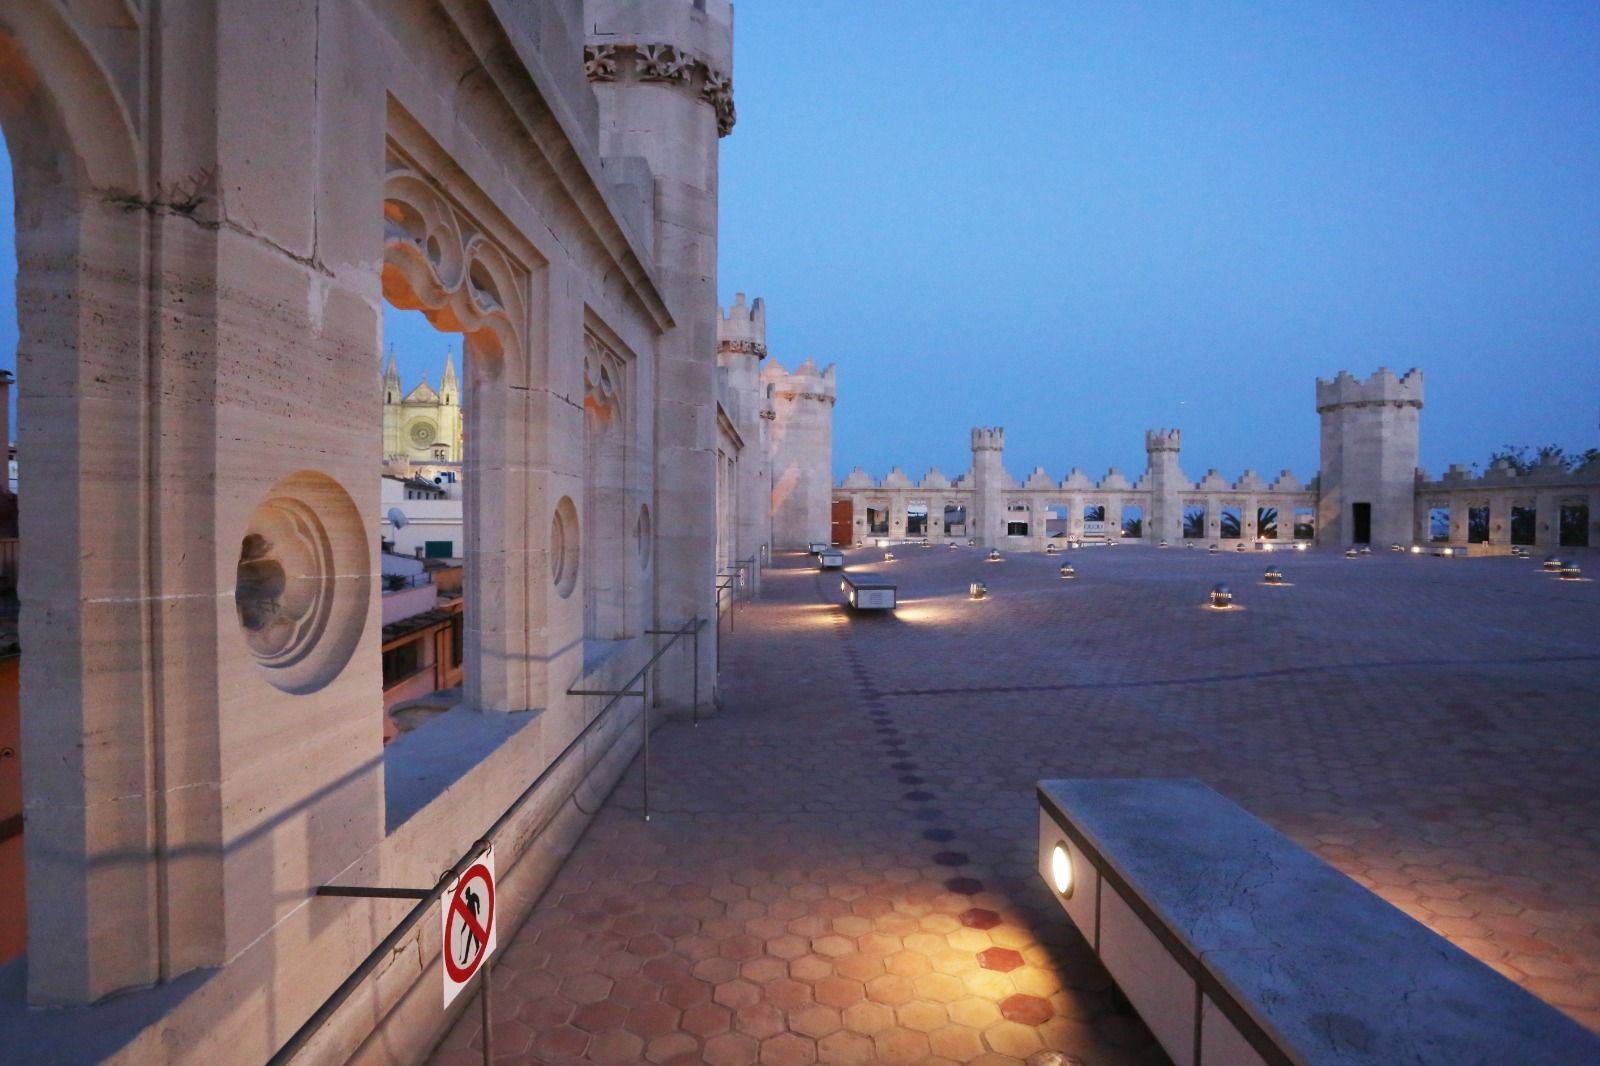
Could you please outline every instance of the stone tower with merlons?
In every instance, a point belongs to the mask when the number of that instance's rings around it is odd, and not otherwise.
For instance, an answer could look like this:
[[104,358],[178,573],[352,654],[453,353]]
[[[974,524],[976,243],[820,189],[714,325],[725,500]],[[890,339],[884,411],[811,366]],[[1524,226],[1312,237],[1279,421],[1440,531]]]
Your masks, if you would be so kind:
[[1342,370],[1333,380],[1316,380],[1316,404],[1322,422],[1316,542],[1336,546],[1367,543],[1412,543],[1415,529],[1415,490],[1419,445],[1419,422],[1423,399],[1423,374],[1415,367],[1399,378],[1383,366],[1363,381]]
[[760,374],[772,418],[769,438],[772,538],[773,549],[803,549],[811,542],[831,542],[832,458],[832,415],[837,396],[835,365],[819,370],[809,357],[792,372],[770,359]]

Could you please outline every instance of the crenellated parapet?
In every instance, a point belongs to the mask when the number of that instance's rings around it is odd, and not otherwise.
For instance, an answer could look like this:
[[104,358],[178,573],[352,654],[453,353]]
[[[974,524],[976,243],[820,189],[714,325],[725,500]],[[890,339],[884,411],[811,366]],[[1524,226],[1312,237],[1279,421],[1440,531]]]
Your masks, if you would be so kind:
[[1316,404],[1319,413],[1345,407],[1365,407],[1380,406],[1421,408],[1423,404],[1423,373],[1415,367],[1399,377],[1385,367],[1381,367],[1364,381],[1342,370],[1331,380],[1318,378],[1316,384]]
[[1177,429],[1151,429],[1146,431],[1146,452],[1179,452],[1181,445],[1181,431]]
[[765,328],[765,307],[763,299],[758,297],[747,306],[745,293],[737,293],[733,306],[720,310],[717,328],[719,353],[753,355],[759,360],[767,356]]
[[971,430],[971,447],[973,451],[1003,451],[1004,445],[1004,430],[1000,427],[976,427]]
[[827,368],[820,370],[812,359],[808,358],[793,371],[789,371],[774,359],[768,362],[761,373],[762,385],[771,387],[773,396],[788,400],[814,400],[833,406],[837,401],[837,377],[835,364],[829,364]]

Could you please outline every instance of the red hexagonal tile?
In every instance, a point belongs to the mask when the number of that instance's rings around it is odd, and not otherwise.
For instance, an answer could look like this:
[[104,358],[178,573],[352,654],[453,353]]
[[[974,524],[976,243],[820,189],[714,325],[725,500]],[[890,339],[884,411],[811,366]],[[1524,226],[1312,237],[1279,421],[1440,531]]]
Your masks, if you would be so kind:
[[1008,1020],[1026,1025],[1039,1025],[1051,1018],[1054,1013],[1048,1002],[1040,997],[1018,993],[1009,997],[1000,1003],[1001,1014]]
[[1021,954],[1010,948],[990,947],[978,953],[977,957],[980,965],[985,969],[1003,972],[1009,972],[1019,968],[1025,964]]
[[959,921],[965,926],[976,929],[985,930],[993,928],[1001,923],[1001,918],[997,913],[991,910],[982,908],[971,908],[959,914]]

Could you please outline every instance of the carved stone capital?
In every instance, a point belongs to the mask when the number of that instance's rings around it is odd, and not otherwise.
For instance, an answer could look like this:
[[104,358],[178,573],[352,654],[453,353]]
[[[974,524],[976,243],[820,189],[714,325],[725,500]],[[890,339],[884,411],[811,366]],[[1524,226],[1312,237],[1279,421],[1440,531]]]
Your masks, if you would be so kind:
[[715,114],[719,136],[728,136],[737,121],[731,76],[672,44],[619,42],[586,45],[584,51],[585,75],[592,82],[615,82],[633,79],[640,82],[673,84],[691,89],[704,102],[711,106]]

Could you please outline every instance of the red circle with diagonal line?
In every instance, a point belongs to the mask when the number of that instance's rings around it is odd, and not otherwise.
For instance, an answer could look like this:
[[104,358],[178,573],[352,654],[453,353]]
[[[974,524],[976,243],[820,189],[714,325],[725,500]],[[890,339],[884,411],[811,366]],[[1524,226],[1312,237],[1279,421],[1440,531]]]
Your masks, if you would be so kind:
[[[495,902],[493,881],[486,866],[478,862],[466,871],[451,894],[447,927],[453,939],[458,917],[465,926],[467,934],[475,938],[478,950],[466,964],[456,964],[456,945],[447,939],[443,952],[446,971],[453,982],[464,983],[473,976],[486,955],[489,933],[493,927]],[[487,903],[482,918],[473,911],[464,898],[465,891],[476,882],[482,882]]]

